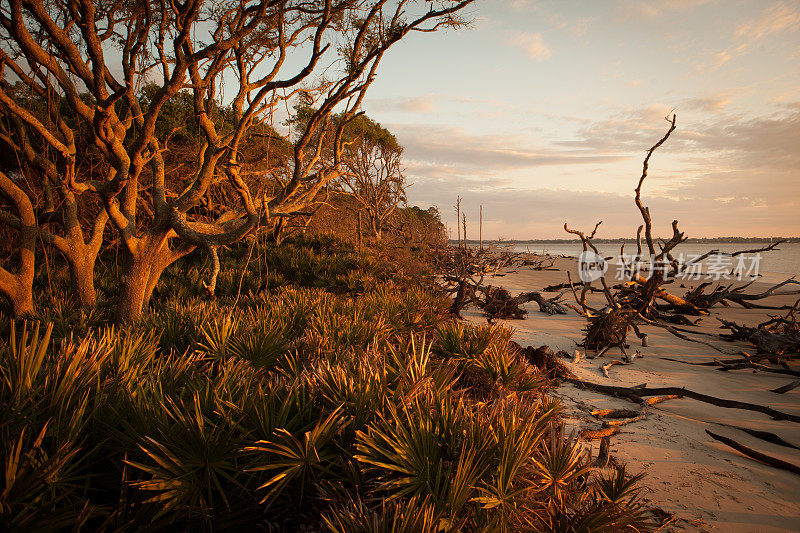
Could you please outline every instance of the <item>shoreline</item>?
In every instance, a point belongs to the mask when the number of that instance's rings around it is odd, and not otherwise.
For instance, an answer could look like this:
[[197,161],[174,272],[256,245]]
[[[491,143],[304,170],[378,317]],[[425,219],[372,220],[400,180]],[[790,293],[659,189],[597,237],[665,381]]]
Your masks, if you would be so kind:
[[[730,437],[747,446],[789,462],[797,462],[797,451],[766,442],[729,426],[737,426],[775,433],[791,443],[800,446],[800,424],[773,420],[759,413],[718,407],[682,398],[651,406],[643,420],[622,426],[621,432],[611,438],[610,455],[626,465],[630,474],[646,472],[641,495],[644,503],[674,515],[677,521],[662,531],[795,531],[800,518],[800,476],[762,464],[714,440],[705,433],[706,429]],[[630,351],[639,350],[644,358],[636,358],[631,365],[612,367],[606,379],[599,366],[620,357],[619,350],[612,350],[600,358],[576,363],[562,358],[563,365],[580,379],[608,385],[633,386],[646,383],[650,386],[675,386],[723,398],[764,405],[800,416],[800,389],[777,395],[769,390],[792,382],[792,376],[744,371],[721,372],[714,367],[697,366],[661,359],[665,357],[696,363],[726,356],[704,345],[682,340],[659,328],[644,326],[643,330],[649,335],[648,347],[640,347],[636,338],[630,339]],[[524,304],[529,314],[524,320],[499,321],[513,330],[513,339],[523,347],[548,345],[555,352],[565,350],[572,355],[581,339],[585,319],[572,310],[566,315],[551,316],[541,313],[535,303]],[[562,383],[550,393],[562,401],[567,432],[600,428],[600,421],[590,414],[593,409],[631,409],[631,402]],[[502,286],[514,294],[566,281],[566,270],[577,273],[576,261],[557,257],[554,271],[532,271],[521,267],[498,276],[486,275],[486,285]],[[703,318],[697,330],[712,333],[720,331],[715,317],[751,324],[766,320],[769,311],[719,307],[712,309],[711,315]],[[752,347],[741,343],[713,342],[721,349],[734,355],[737,350],[754,351]],[[471,308],[462,313],[471,323],[486,323],[479,310]],[[777,296],[765,301],[778,305],[794,302],[796,297]],[[770,282],[766,275],[751,286],[755,292]],[[585,444],[596,451],[600,441],[592,441]],[[568,301],[573,297],[568,290],[563,297]],[[695,284],[687,281],[686,290]]]

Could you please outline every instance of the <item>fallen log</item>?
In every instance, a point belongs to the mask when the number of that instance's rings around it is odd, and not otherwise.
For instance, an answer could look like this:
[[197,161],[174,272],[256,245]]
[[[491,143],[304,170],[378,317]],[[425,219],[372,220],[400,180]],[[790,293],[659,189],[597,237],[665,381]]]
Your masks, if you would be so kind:
[[731,353],[726,351],[725,351],[710,343],[698,339],[694,339],[683,334],[673,327],[645,319],[646,323],[654,326],[663,328],[675,336],[684,340],[701,344],[705,345],[721,353],[728,355],[735,355]]
[[727,371],[747,369],[752,369],[754,372],[759,371],[787,375],[796,377],[800,376],[800,372],[785,368],[773,368],[751,361],[732,365],[720,363],[720,368],[716,369],[720,371]]
[[[570,285],[569,281],[564,283],[556,284],[547,286],[542,289],[542,292],[556,292],[568,289],[570,289]],[[582,287],[584,282],[577,282],[572,284],[575,286]]]
[[[698,308],[684,299],[668,292],[662,288],[657,288],[654,293],[655,298],[661,299],[686,312],[697,315],[702,314],[708,314],[708,311]],[[636,274],[632,276],[632,281],[628,283],[634,283],[641,286],[645,286],[649,281],[641,275]]]
[[752,449],[737,442],[731,439],[714,433],[706,429],[706,433],[714,439],[740,452],[749,457],[757,460],[763,463],[773,467],[790,471],[796,474],[800,475],[800,466],[793,464]]
[[734,365],[744,363],[752,362],[754,363],[765,359],[769,359],[775,357],[775,354],[759,354],[761,355],[749,356],[743,358],[729,359],[716,359],[712,361],[698,362],[691,362],[673,358],[661,357],[659,359],[690,365],[701,366],[719,366],[720,363],[728,365]]
[[787,420],[800,424],[800,416],[782,412],[766,406],[733,400],[719,398],[678,387],[632,388],[598,384],[575,378],[568,378],[564,380],[581,388],[625,398],[640,404],[646,402],[645,397],[663,395],[673,395],[690,398],[695,400],[725,408],[730,408],[754,411],[767,415],[777,420]]
[[699,308],[708,309],[719,303],[725,305],[729,302],[736,303],[746,308],[754,307],[768,309],[784,309],[788,307],[763,306],[749,303],[772,296],[800,295],[800,290],[776,291],[786,285],[800,283],[792,277],[769,288],[759,294],[748,294],[744,292],[754,281],[735,288],[732,283],[724,287],[719,285],[710,293],[704,295],[703,291],[710,283],[702,284],[686,295],[686,300]]
[[786,441],[776,434],[770,432],[726,424],[718,424],[723,426],[728,427],[742,431],[762,440],[778,445],[795,449],[800,449],[799,447]]
[[595,430],[585,429],[580,432],[580,437],[585,440],[594,440],[612,436],[617,434],[622,430],[617,426],[610,426]]
[[800,336],[793,334],[774,333],[769,331],[764,327],[758,327],[754,328],[737,324],[733,322],[718,318],[724,328],[730,330],[731,334],[719,335],[724,339],[730,341],[745,341],[754,345],[758,353],[776,354],[779,355],[800,350]]
[[796,380],[788,384],[775,389],[771,389],[770,391],[778,394],[782,394],[792,390],[800,386],[800,380]]
[[520,306],[531,301],[536,302],[539,306],[540,311],[550,315],[567,313],[566,308],[560,303],[561,295],[548,299],[544,298],[541,294],[535,291],[525,292],[513,298],[506,289],[501,287],[497,288],[490,286],[485,287],[478,284],[473,288],[477,291],[481,292],[484,297],[476,301],[489,319],[504,318],[520,319],[525,317],[526,311]]
[[526,303],[530,301],[534,301],[539,305],[540,311],[550,315],[559,314],[566,314],[566,310],[559,302],[561,294],[551,299],[545,299],[540,293],[533,291],[521,294],[515,298],[519,304]]
[[[677,395],[666,395],[664,396],[656,396],[649,398],[645,399],[644,402],[647,405],[652,405],[673,399],[678,399],[683,396]],[[633,387],[640,389],[644,387]]]
[[613,419],[630,418],[635,417],[639,415],[640,412],[626,409],[597,409],[590,412],[594,416],[602,419],[609,418]]
[[643,411],[636,416],[632,418],[625,419],[611,420],[604,420],[603,423],[604,426],[612,426],[617,427],[625,425],[636,422],[642,420],[646,418],[646,413],[647,412]]

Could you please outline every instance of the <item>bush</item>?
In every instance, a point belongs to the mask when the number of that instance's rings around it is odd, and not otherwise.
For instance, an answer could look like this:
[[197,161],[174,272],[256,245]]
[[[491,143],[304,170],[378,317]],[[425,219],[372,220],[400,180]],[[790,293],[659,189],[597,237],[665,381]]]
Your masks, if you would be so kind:
[[[148,316],[135,328],[121,329],[84,324],[82,334],[67,334],[68,326],[86,319],[59,309],[48,315],[49,325],[0,321],[8,334],[0,349],[0,447],[4,469],[0,494],[0,530],[36,529],[45,524],[53,529],[174,530],[242,529],[360,531],[590,531],[648,530],[636,494],[637,481],[622,470],[599,474],[589,471],[580,444],[558,432],[558,404],[544,396],[546,381],[509,346],[509,332],[496,326],[472,327],[447,318],[447,301],[437,292],[404,283],[382,261],[330,236],[296,238],[284,246],[260,246],[248,265],[246,245],[236,246],[221,256],[233,274],[212,302],[197,297],[203,270],[196,257],[174,268]],[[245,290],[236,298],[242,271]]]

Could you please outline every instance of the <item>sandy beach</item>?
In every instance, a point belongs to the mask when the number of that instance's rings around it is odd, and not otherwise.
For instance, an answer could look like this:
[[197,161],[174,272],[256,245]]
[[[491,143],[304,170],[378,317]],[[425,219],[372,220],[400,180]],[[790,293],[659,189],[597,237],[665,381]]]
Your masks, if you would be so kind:
[[[621,427],[621,432],[611,438],[611,455],[617,462],[627,464],[629,473],[646,472],[641,495],[646,503],[676,516],[662,531],[786,532],[800,530],[800,475],[760,463],[709,437],[707,429],[764,453],[796,464],[800,463],[800,450],[769,443],[732,426],[772,432],[800,447],[800,423],[775,420],[756,412],[718,407],[683,397],[649,407],[645,419]],[[642,331],[648,334],[648,347],[642,347],[634,335],[629,335],[630,351],[640,350],[642,356],[629,365],[611,367],[608,379],[599,366],[621,356],[616,348],[597,359],[584,359],[575,365],[568,359],[561,360],[578,379],[615,386],[633,386],[646,383],[649,387],[668,386],[681,387],[721,398],[753,403],[800,416],[800,388],[781,394],[769,391],[795,380],[794,376],[748,370],[725,371],[663,359],[669,358],[688,363],[708,362],[714,359],[735,357],[741,352],[756,353],[752,346],[706,338],[729,356],[704,345],[680,339],[660,328],[645,325]],[[514,331],[513,339],[523,347],[549,345],[554,351],[565,350],[571,354],[578,348],[586,320],[571,309],[568,315],[547,316],[532,302],[526,305],[527,319],[502,322]],[[597,429],[602,425],[590,412],[595,409],[635,407],[629,401],[563,384],[552,392],[564,403],[564,416],[568,430]],[[566,281],[566,272],[577,273],[575,259],[557,258],[554,271],[535,271],[523,268],[484,278],[484,284],[504,287],[514,295]],[[720,333],[718,317],[753,326],[777,311],[747,310],[735,305],[731,307],[714,307],[710,316],[703,317],[695,330]],[[793,304],[797,296],[779,296],[760,301],[769,305]],[[486,323],[479,310],[470,307],[463,316],[474,323]],[[680,296],[697,282],[686,281],[682,289],[677,282],[666,288]],[[770,285],[759,280],[747,292],[759,292]],[[596,454],[599,441],[588,443]],[[564,300],[575,303],[568,290]],[[597,294],[593,301],[600,306]],[[556,293],[543,293],[549,298]]]

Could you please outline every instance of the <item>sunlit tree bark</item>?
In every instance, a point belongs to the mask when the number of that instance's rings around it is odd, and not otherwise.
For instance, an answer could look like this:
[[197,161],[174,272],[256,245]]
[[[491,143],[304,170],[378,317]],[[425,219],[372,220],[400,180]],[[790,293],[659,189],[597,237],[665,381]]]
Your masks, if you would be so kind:
[[[83,256],[90,255],[107,219],[119,238],[122,262],[117,320],[132,323],[141,316],[165,267],[198,247],[212,256],[214,266],[207,285],[212,294],[218,269],[217,248],[241,239],[261,222],[304,209],[325,186],[342,175],[341,138],[343,127],[356,115],[386,50],[413,31],[428,31],[461,24],[456,14],[473,0],[413,2],[405,0],[319,0],[315,1],[241,0],[167,2],[159,0],[7,0],[0,8],[3,44],[0,108],[6,121],[5,138],[51,188],[66,198],[92,194],[102,200],[104,214],[93,219],[88,240],[77,231],[44,238],[63,251],[88,247]],[[276,108],[301,90],[316,103],[305,133],[294,141],[286,170],[269,178],[275,186],[268,188],[263,172],[256,179],[240,156],[254,129],[267,123]],[[168,179],[165,154],[170,142],[155,133],[164,105],[183,91],[191,95],[194,122],[199,138],[193,153],[193,169],[174,179]],[[44,115],[33,113],[7,88],[20,81],[45,100],[57,99],[73,116],[70,124],[53,111]],[[238,205],[227,205],[219,217],[198,216],[193,209],[206,199],[211,185],[221,182],[236,198]],[[77,144],[84,145],[106,165],[102,176],[81,177]],[[322,164],[320,147],[330,141],[335,148],[331,162]],[[139,89],[152,82],[157,87],[143,107]],[[68,209],[61,209],[68,219],[64,226],[76,229]],[[345,119],[332,125],[334,111]]]

